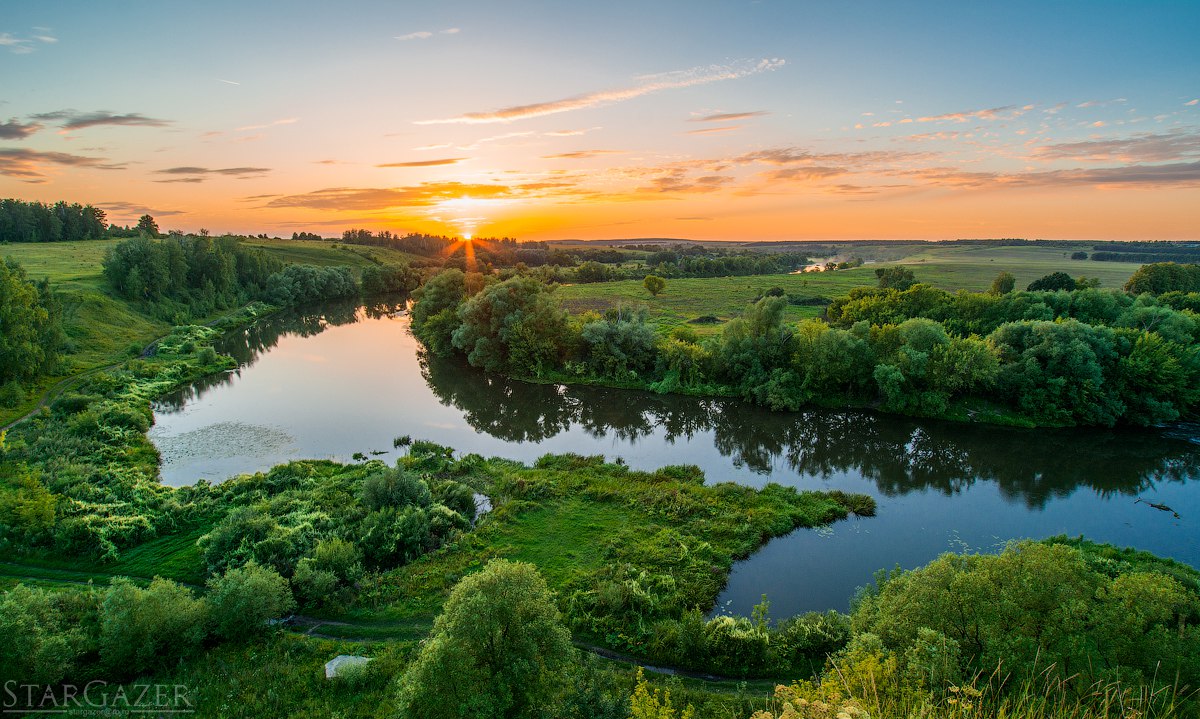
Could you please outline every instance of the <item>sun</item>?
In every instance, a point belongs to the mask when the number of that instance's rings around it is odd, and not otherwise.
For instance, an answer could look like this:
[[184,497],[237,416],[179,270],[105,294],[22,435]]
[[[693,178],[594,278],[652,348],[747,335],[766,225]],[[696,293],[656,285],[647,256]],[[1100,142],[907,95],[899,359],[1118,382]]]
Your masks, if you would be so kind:
[[467,232],[469,233],[464,233],[462,237],[463,241],[467,241],[468,242],[472,240],[472,233]]

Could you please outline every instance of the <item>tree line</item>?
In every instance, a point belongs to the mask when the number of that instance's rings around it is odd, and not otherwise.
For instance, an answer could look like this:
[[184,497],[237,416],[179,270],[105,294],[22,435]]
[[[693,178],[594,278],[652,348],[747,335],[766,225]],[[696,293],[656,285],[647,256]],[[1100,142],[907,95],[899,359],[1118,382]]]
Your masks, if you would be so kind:
[[439,356],[460,353],[475,367],[522,376],[604,382],[665,392],[738,396],[776,410],[795,410],[807,406],[870,406],[897,413],[1043,425],[1151,425],[1191,415],[1200,399],[1200,325],[1191,311],[1162,306],[1153,299],[1088,289],[1048,293],[947,293],[919,284],[907,289],[858,290],[829,308],[830,321],[784,322],[785,297],[763,297],[715,336],[702,341],[687,327],[660,338],[643,313],[619,309],[569,317],[548,285],[530,276],[497,277],[447,270],[432,277],[416,294],[412,327],[429,351]]
[[108,250],[103,261],[103,273],[109,285],[118,296],[145,304],[158,316],[181,323],[192,317],[203,316],[254,300],[262,300],[281,306],[290,306],[320,300],[354,296],[363,291],[368,294],[412,290],[420,277],[407,266],[376,265],[363,269],[361,280],[346,266],[324,267],[305,265],[286,265],[270,257],[262,249],[246,247],[236,236],[209,237],[205,234],[193,235],[174,234],[161,240],[139,237],[121,242]]

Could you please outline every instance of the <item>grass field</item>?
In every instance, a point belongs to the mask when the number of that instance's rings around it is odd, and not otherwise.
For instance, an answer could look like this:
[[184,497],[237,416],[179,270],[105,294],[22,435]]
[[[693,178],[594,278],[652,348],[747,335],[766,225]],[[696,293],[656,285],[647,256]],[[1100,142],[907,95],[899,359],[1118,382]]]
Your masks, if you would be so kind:
[[[765,290],[777,286],[794,295],[832,299],[844,295],[855,287],[876,285],[875,269],[883,264],[869,264],[860,268],[830,272],[709,278],[668,279],[666,290],[657,297],[651,297],[638,280],[560,286],[556,294],[573,313],[591,309],[600,311],[617,306],[648,308],[652,319],[665,329],[686,324],[701,334],[715,333],[720,324],[688,324],[691,319],[711,314],[723,322],[741,315],[749,304]],[[1069,260],[1069,250],[1034,246],[994,247],[953,246],[934,246],[891,263],[911,267],[918,281],[948,290],[986,290],[999,272],[1008,271],[1016,277],[1017,288],[1023,288],[1036,279],[1052,272],[1062,271],[1074,276],[1098,277],[1105,288],[1119,288],[1141,264]],[[789,321],[818,316],[823,308],[816,306],[789,306],[786,317]]]

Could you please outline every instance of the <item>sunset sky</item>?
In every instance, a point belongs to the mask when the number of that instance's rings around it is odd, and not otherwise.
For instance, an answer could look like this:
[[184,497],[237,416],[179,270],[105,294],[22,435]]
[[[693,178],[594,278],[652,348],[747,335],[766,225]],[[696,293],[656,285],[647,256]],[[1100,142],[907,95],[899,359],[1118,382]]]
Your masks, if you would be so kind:
[[148,211],[167,230],[282,234],[305,230],[334,236],[349,227],[539,239],[645,237],[772,239],[1018,237],[1146,239],[1200,239],[1200,1],[980,2],[473,2],[11,2],[0,13],[0,197],[94,203],[123,224]]

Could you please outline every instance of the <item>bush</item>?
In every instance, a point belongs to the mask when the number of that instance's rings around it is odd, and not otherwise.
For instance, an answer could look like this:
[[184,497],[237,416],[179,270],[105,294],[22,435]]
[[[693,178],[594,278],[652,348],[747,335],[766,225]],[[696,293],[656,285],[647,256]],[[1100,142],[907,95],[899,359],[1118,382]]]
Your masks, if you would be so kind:
[[454,588],[421,651],[401,680],[399,703],[404,716],[419,719],[466,717],[482,719],[552,715],[567,670],[575,664],[575,651],[570,642],[570,634],[562,624],[553,595],[533,565],[494,560],[480,572],[464,578]]
[[195,597],[189,589],[169,580],[157,578],[144,590],[126,579],[116,577],[105,593],[100,609],[100,657],[114,676],[130,677],[170,665],[193,654],[199,649],[207,634],[208,608],[204,601]]
[[237,640],[263,634],[268,628],[267,621],[289,614],[295,606],[287,581],[272,569],[262,567],[252,562],[243,567],[229,570],[221,576],[209,580],[207,599],[211,606],[211,614],[216,634],[226,640]]
[[360,490],[360,502],[371,511],[387,507],[404,507],[408,505],[427,507],[432,503],[432,495],[425,481],[403,469],[397,468],[389,468],[373,473],[365,479]]

